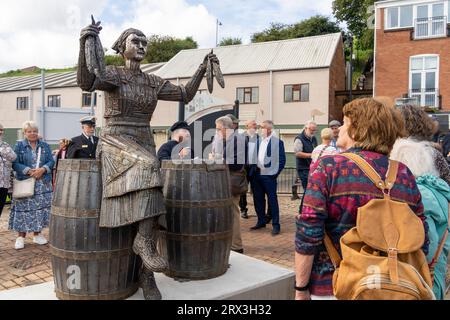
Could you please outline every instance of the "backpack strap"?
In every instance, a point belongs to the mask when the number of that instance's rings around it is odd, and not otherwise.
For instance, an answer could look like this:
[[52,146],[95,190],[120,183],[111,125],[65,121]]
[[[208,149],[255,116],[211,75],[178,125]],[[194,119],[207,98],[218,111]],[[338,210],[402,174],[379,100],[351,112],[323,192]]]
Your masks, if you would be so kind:
[[325,233],[324,244],[332,262],[335,269],[337,269],[339,266],[342,260],[341,256],[340,255],[334,245],[331,239],[328,235],[329,234]]
[[446,241],[448,237],[450,225],[450,202],[449,204],[449,215],[448,226],[444,233],[442,238],[440,242],[437,250],[431,261],[430,265],[429,266],[430,271],[433,282],[434,282],[434,272],[435,266],[444,248]]

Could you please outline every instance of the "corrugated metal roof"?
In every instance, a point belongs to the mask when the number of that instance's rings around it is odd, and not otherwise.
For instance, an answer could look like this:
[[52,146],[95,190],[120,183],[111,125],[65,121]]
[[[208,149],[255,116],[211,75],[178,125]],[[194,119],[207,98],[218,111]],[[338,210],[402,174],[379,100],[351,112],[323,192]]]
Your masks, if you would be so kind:
[[[223,74],[236,74],[286,70],[307,69],[329,67],[337,48],[338,42],[342,41],[340,33],[311,37],[278,41],[221,47],[215,48],[214,52],[218,57],[221,63],[221,67]],[[184,50],[180,52],[160,69],[155,73],[165,79],[188,78],[193,75],[206,55],[212,49],[194,49],[192,50]]]
[[[0,78],[0,92],[5,91],[15,91],[35,89],[40,89],[41,85],[41,75],[34,75],[32,76],[12,77],[4,78]],[[77,73],[73,71],[71,72],[56,73],[46,74],[46,89],[65,87],[78,87],[76,77],[77,79]],[[146,73],[154,73],[164,65],[164,63],[155,63],[151,64],[146,64],[141,66],[142,71]]]

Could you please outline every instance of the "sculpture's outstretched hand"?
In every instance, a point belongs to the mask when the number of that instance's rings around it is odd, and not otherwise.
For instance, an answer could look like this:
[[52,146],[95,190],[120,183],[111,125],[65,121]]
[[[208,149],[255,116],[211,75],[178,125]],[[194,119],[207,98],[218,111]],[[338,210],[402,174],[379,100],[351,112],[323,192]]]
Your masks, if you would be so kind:
[[100,32],[102,29],[101,25],[101,21],[95,22],[94,18],[95,17],[91,16],[92,22],[89,26],[86,27],[81,30],[80,38],[83,39],[85,39],[90,36],[97,37],[98,37]]
[[219,84],[222,88],[225,88],[225,83],[222,72],[220,68],[220,64],[219,60],[212,50],[205,58],[203,64],[205,65],[206,69],[206,73],[208,89],[208,91],[212,94],[214,85],[213,84],[214,79],[215,77]]
[[208,61],[212,62],[210,63],[215,63],[219,65],[221,65],[220,64],[219,60],[215,54],[211,51],[211,53],[208,53],[205,57],[203,63],[206,68]]

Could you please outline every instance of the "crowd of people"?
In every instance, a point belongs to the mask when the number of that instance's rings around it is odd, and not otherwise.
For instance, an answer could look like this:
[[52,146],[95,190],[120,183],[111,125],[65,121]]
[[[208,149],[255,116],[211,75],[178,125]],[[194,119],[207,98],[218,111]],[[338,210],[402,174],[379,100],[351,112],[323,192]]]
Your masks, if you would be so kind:
[[[450,191],[448,176],[449,167],[437,145],[431,141],[437,129],[431,118],[419,107],[411,106],[394,107],[387,99],[356,99],[344,107],[344,124],[340,128],[336,146],[340,152],[333,155],[322,156],[311,166],[308,175],[308,182],[300,211],[296,219],[297,228],[295,244],[296,296],[297,300],[314,299],[334,299],[337,278],[335,274],[339,265],[333,262],[332,255],[326,244],[327,237],[331,240],[332,245],[342,260],[342,240],[345,235],[356,230],[359,209],[366,207],[373,199],[390,199],[408,204],[410,210],[422,220],[424,237],[422,249],[427,258],[432,275],[434,296],[438,299],[443,299],[448,255],[450,247],[450,239],[446,236],[448,232]],[[351,160],[356,157],[364,160],[368,167],[379,175],[380,184],[386,188],[382,190],[374,184],[365,170],[361,170],[356,161]],[[393,164],[392,160],[398,160],[398,171],[392,182],[386,184],[390,168]],[[396,234],[387,230],[382,230],[389,234]],[[361,249],[367,251],[370,244]],[[388,261],[393,253],[389,251]],[[382,258],[384,253],[377,252]],[[425,274],[424,278],[431,276]]]
[[[384,98],[357,99],[343,108],[343,125],[335,119],[320,132],[321,144],[317,140],[318,124],[309,120],[300,134],[295,138],[293,146],[298,177],[304,191],[296,220],[297,229],[295,239],[296,299],[334,299],[333,277],[337,267],[326,244],[327,238],[342,260],[341,239],[357,226],[359,208],[367,207],[372,200],[388,198],[406,204],[423,225],[424,237],[422,250],[431,269],[434,295],[437,299],[443,299],[445,292],[445,279],[450,246],[449,227],[450,173],[449,163],[450,133],[440,143],[436,143],[437,123],[419,107],[407,105],[397,107]],[[240,219],[248,219],[247,196],[250,187],[257,218],[252,231],[266,228],[271,223],[273,237],[281,234],[280,211],[277,194],[277,179],[286,166],[285,145],[274,133],[274,122],[267,120],[258,125],[254,120],[246,121],[245,133],[239,133],[239,120],[231,114],[215,120],[216,130],[208,160],[224,161],[229,169],[234,212],[232,250],[244,254],[244,245],[242,241]],[[4,129],[0,124],[0,215],[8,195],[16,181],[34,180],[34,191],[32,197],[13,196],[9,221],[9,229],[18,233],[15,249],[24,249],[26,234],[32,233],[34,242],[43,246],[48,243],[41,231],[49,225],[51,199],[58,163],[62,159],[95,159],[98,139],[95,135],[95,117],[81,119],[83,133],[79,137],[61,140],[58,150],[52,153],[49,145],[41,139],[36,123],[29,121],[22,126],[24,138],[12,148],[1,139]],[[171,127],[171,139],[158,150],[158,160],[194,159],[187,122],[181,121]],[[368,171],[375,172],[384,187],[375,184]],[[391,169],[394,163],[397,171],[391,178]],[[366,170],[354,159],[362,159]],[[293,189],[294,199],[299,198],[297,191]]]
[[49,226],[52,196],[55,185],[56,171],[58,162],[63,159],[95,159],[98,138],[94,136],[95,130],[95,117],[86,117],[80,120],[83,132],[81,136],[70,139],[64,138],[59,141],[59,149],[52,152],[50,145],[43,140],[39,133],[38,125],[32,121],[26,121],[23,125],[22,130],[24,138],[16,143],[13,148],[3,140],[4,127],[0,124],[0,216],[2,212],[8,195],[12,195],[11,208],[8,225],[10,230],[18,233],[14,246],[17,251],[24,248],[27,234],[33,234],[33,242],[39,245],[45,245],[49,242],[42,234],[43,230]]

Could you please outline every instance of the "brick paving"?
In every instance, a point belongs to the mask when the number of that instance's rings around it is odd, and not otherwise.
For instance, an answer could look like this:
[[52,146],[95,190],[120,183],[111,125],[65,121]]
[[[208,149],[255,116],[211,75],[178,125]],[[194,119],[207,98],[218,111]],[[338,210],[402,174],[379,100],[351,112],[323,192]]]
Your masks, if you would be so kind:
[[[22,287],[53,281],[49,250],[49,245],[40,246],[32,242],[32,235],[27,235],[24,249],[19,251],[14,250],[14,245],[17,234],[7,230],[7,225],[9,209],[6,206],[0,219],[0,291]],[[280,197],[280,205],[281,217],[280,221],[282,230],[280,235],[272,238],[270,225],[265,229],[250,231],[249,229],[256,224],[256,215],[252,203],[249,195],[249,220],[241,219],[242,236],[244,244],[245,254],[253,257],[262,260],[293,270],[294,264],[294,230],[295,230],[294,219],[296,210],[300,202],[291,202],[289,197]],[[48,228],[42,233],[48,240]]]

